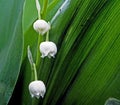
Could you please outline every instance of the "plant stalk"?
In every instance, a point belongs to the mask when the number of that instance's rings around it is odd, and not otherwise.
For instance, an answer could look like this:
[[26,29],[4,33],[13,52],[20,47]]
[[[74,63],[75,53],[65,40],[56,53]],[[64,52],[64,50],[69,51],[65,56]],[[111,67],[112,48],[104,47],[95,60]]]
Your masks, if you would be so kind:
[[48,1],[49,0],[44,0],[42,13],[43,19],[45,16],[47,11]]

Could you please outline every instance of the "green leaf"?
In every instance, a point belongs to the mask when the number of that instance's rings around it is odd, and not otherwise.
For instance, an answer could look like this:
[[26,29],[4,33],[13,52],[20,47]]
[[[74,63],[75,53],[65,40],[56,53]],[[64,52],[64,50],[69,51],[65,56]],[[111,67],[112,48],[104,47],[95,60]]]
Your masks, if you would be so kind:
[[0,104],[3,105],[7,105],[8,102],[11,96],[17,80],[19,74],[21,63],[23,48],[23,41],[22,24],[22,14],[23,0],[5,0],[7,1],[1,0],[0,3],[0,14],[1,12],[0,21],[0,26],[1,24],[0,33],[0,68]]
[[[120,85],[118,81],[119,81],[119,71],[120,55],[119,57],[120,50],[120,46],[119,48],[120,42],[120,36],[119,38],[120,32],[119,34],[120,21],[118,21],[120,17],[119,7],[120,5],[120,1],[116,1],[107,2],[104,6],[101,11],[96,17],[91,25],[86,31],[83,38],[78,40],[76,45],[77,50],[75,54],[73,55],[75,56],[71,61],[70,65],[74,65],[76,65],[72,67],[70,66],[70,69],[75,70],[74,68],[78,65],[79,65],[77,71],[75,76],[74,74],[74,79],[71,83],[71,86],[67,88],[64,100],[64,105],[70,104],[69,105],[75,104],[78,105],[80,104],[87,105],[97,105],[103,105],[105,101],[108,97],[120,97],[119,94],[120,90],[119,89]],[[80,59],[78,61],[77,57],[78,58]]]

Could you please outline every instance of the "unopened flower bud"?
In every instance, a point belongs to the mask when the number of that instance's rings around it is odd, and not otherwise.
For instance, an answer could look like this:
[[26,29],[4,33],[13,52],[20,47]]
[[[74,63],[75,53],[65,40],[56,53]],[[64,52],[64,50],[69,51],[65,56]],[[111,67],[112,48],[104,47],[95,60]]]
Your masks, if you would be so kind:
[[46,91],[46,88],[44,83],[42,82],[44,81],[37,80],[32,82],[29,84],[29,91],[32,98],[35,97],[39,99],[40,96],[43,98]]
[[36,20],[33,25],[34,30],[41,34],[42,35],[49,31],[50,29],[50,24],[45,21],[46,20]]
[[54,59],[56,52],[57,54],[57,47],[55,43],[48,41],[44,42],[43,41],[40,45],[40,51],[42,54],[41,58],[42,57],[43,58],[47,56],[50,58],[53,57]]

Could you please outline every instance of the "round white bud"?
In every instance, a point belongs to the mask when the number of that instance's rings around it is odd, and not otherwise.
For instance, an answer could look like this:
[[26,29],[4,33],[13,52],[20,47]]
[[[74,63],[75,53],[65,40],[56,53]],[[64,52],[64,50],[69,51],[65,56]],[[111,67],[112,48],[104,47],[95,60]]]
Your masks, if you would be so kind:
[[50,30],[50,24],[48,23],[44,20],[36,20],[33,25],[34,30],[40,34],[43,35]]
[[35,97],[39,99],[40,96],[43,98],[46,91],[46,88],[44,83],[42,82],[44,81],[37,80],[36,81],[32,81],[29,85],[29,91],[32,98]]
[[53,57],[54,59],[56,52],[57,54],[57,47],[55,43],[48,41],[44,42],[43,41],[40,45],[40,51],[42,55],[41,57],[43,58],[47,56],[50,58]]

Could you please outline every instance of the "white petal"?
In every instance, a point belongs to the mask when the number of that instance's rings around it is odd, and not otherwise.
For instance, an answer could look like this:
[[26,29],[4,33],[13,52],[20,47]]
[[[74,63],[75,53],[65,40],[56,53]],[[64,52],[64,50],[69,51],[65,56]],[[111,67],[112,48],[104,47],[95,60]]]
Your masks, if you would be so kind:
[[39,96],[40,93],[35,94],[38,96]]
[[32,99],[34,96],[32,93],[31,95]]
[[44,98],[44,96],[45,95],[41,94],[41,97]]
[[40,51],[42,54],[41,58],[42,56],[44,58],[46,56],[50,57],[49,58],[53,57],[54,59],[56,52],[57,54],[57,48],[55,44],[55,43],[47,41],[46,42],[42,42],[40,45]]
[[41,93],[37,93],[36,95],[36,99],[37,97],[39,100],[40,94]]
[[33,97],[39,98],[41,95],[43,97],[46,91],[46,88],[43,82],[41,81],[34,81],[30,83],[29,86],[29,90],[32,98]]
[[36,20],[33,25],[34,30],[35,30],[42,35],[49,31],[50,29],[50,25],[44,20]]

